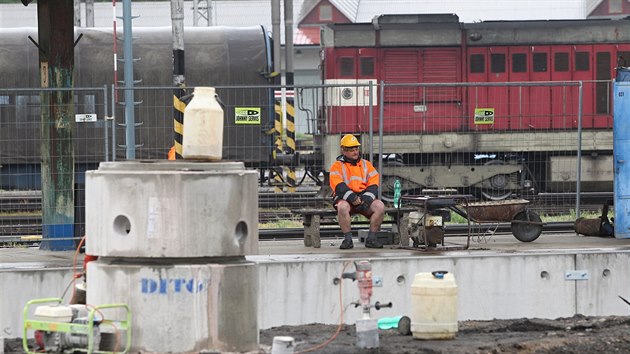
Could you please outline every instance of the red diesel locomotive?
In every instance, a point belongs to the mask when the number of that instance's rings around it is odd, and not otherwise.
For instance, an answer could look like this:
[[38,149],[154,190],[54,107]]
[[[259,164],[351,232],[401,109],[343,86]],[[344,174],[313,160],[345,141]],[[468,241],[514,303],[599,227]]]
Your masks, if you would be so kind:
[[[612,84],[617,67],[630,65],[630,20],[497,21],[461,24],[456,15],[385,15],[377,17],[370,23],[332,24],[322,32],[321,64],[323,81],[328,86],[318,126],[325,166],[330,166],[338,151],[339,136],[345,133],[359,134],[365,151],[377,153],[380,145],[384,162],[382,166],[384,194],[390,194],[394,179],[400,179],[407,194],[429,189],[458,189],[476,193],[487,199],[502,199],[524,190],[540,192],[562,192],[575,191],[578,178],[583,191],[612,191]],[[383,140],[379,140],[379,116],[383,116],[382,127]],[[370,126],[375,133],[370,141]]]

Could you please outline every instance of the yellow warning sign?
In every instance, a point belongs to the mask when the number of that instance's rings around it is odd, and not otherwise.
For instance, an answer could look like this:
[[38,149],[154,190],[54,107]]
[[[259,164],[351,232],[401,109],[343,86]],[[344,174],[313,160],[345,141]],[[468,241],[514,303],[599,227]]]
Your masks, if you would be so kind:
[[494,124],[494,112],[495,114],[494,108],[475,108],[474,115],[474,124]]
[[235,124],[256,124],[261,125],[261,108],[247,107],[235,107]]

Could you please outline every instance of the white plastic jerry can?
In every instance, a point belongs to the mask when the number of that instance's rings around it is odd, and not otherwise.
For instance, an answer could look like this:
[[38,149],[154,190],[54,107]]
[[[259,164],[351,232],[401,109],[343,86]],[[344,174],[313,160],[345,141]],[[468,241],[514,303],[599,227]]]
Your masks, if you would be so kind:
[[182,155],[184,159],[192,159],[217,161],[222,159],[223,135],[224,119],[223,114],[223,110],[216,99],[215,91],[215,87],[196,87],[194,90],[194,96],[184,110],[184,121],[183,134]]

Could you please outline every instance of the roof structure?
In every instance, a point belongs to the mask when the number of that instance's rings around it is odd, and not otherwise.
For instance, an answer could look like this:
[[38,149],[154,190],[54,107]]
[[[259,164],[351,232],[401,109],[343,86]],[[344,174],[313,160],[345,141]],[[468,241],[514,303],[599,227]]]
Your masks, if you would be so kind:
[[[462,22],[475,22],[489,20],[529,20],[552,19],[583,19],[606,0],[479,0],[475,1],[447,0],[293,0],[294,18],[294,45],[319,45],[319,27],[333,22],[350,23],[369,23],[376,16],[384,14],[417,14],[450,13],[457,14]],[[249,26],[259,24],[271,31],[271,0],[210,0],[212,25],[221,26]],[[133,20],[133,26],[171,26],[169,0],[157,2],[132,2],[132,14],[139,17]],[[25,7],[19,4],[0,4],[0,27],[37,27],[37,6]],[[95,27],[112,27],[112,3],[97,2],[94,6]],[[193,0],[185,1],[184,26],[193,26]],[[319,16],[319,8],[323,5],[332,7],[333,15],[330,20],[322,21]],[[118,16],[122,16],[122,6],[120,0],[116,10]],[[280,26],[283,33],[285,26]],[[280,0],[281,6],[284,0]]]

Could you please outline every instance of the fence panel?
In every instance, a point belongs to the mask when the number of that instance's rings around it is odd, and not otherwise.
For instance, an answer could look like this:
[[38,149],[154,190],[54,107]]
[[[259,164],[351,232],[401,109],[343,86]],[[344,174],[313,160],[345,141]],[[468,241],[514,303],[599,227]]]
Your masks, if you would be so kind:
[[325,122],[320,128],[325,136],[335,139],[343,133],[360,134],[366,152],[376,160],[382,160],[383,192],[386,199],[391,198],[395,179],[401,180],[404,193],[421,194],[434,190],[471,194],[483,199],[497,200],[518,195],[528,197],[541,193],[554,194],[557,200],[575,197],[574,192],[612,192],[612,111],[610,105],[610,91],[605,89],[609,82],[537,82],[528,83],[394,84],[372,85],[372,95],[379,98],[370,102],[369,85],[349,85],[345,87],[331,87],[326,95]]

